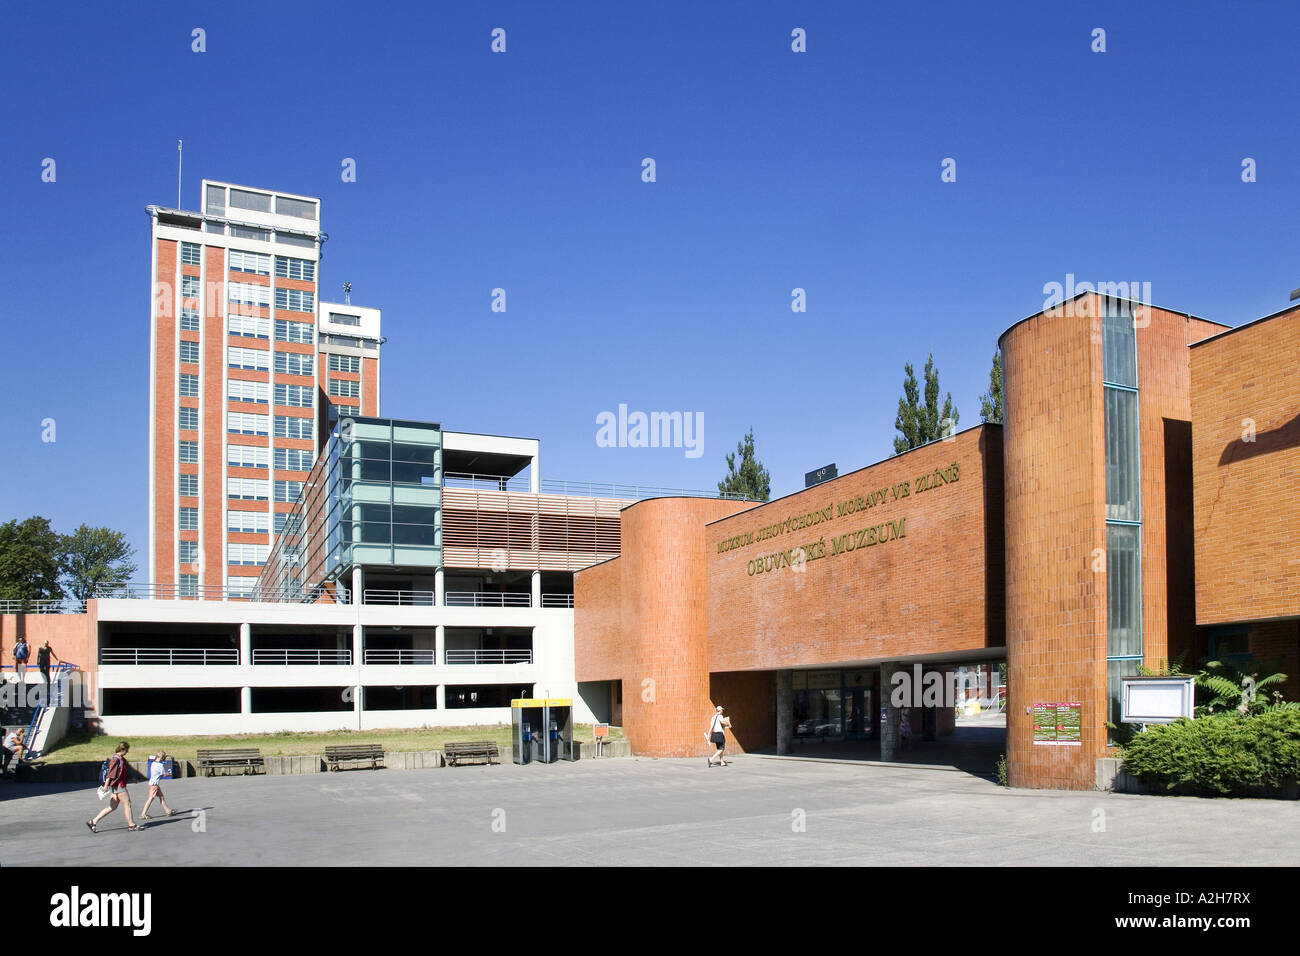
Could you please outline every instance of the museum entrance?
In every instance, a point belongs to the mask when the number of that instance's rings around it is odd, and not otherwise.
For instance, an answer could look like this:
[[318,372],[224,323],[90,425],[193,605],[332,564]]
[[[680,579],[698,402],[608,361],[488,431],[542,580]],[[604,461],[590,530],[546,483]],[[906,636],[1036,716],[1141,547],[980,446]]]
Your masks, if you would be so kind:
[[875,739],[878,733],[878,669],[861,669],[853,670],[830,669],[811,671],[796,671],[793,675],[793,732],[796,739],[809,741],[826,740],[850,740],[857,741]]

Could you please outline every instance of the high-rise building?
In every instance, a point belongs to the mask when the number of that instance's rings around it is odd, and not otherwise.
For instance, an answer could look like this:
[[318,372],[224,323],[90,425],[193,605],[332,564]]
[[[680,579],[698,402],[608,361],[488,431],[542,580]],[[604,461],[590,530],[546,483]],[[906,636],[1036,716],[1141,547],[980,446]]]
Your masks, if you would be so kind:
[[201,212],[151,206],[151,352],[148,580],[164,593],[171,589],[182,595],[251,593],[271,546],[311,469],[331,403],[339,406],[339,414],[374,415],[379,411],[380,310],[319,302],[321,248],[327,237],[321,230],[320,201],[316,198],[203,180]]

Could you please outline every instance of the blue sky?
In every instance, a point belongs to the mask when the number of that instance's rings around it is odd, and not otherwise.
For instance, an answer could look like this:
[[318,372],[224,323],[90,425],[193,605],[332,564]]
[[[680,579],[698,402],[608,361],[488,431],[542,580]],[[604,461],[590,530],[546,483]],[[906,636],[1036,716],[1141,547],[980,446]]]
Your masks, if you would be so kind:
[[[1284,4],[902,4],[741,2],[528,4],[131,4],[8,8],[0,68],[5,97],[0,233],[6,277],[1,365],[14,405],[0,472],[0,520],[43,513],[66,531],[82,521],[124,529],[143,554],[146,543],[149,227],[144,205],[176,202],[176,139],[185,139],[183,206],[197,208],[202,177],[320,196],[328,239],[320,278],[327,299],[352,281],[354,302],[384,309],[383,412],[465,430],[540,437],[545,477],[711,488],[724,471],[723,457],[751,425],[776,496],[801,488],[803,472],[834,460],[844,472],[890,455],[904,362],[934,359],[966,425],[975,424],[998,334],[1042,306],[1045,282],[1149,281],[1155,303],[1234,325],[1283,308],[1300,279],[1294,8]],[[704,455],[688,459],[682,449],[598,448],[595,417],[624,403],[632,410],[703,413]],[[506,289],[507,313],[490,312],[491,289]],[[806,289],[807,313],[790,311],[792,288]],[[507,53],[490,52],[494,27],[506,29]],[[641,182],[642,158],[655,158],[657,183]],[[791,52],[793,28],[807,30],[807,53]],[[57,442],[41,443],[42,419],[56,419]],[[941,161],[956,159],[957,182],[940,182]],[[43,158],[57,160],[57,182],[41,182]],[[1241,182],[1243,158],[1256,160],[1258,182]],[[192,28],[206,30],[206,53],[191,52]],[[341,182],[341,162],[356,159],[357,182]],[[1106,53],[1090,51],[1096,27],[1106,29]]]

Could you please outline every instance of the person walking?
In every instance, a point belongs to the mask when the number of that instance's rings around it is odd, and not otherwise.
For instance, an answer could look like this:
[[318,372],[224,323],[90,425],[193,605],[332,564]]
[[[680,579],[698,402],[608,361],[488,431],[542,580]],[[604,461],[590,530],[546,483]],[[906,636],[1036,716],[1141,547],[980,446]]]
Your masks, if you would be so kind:
[[15,645],[13,653],[15,665],[15,670],[20,684],[25,683],[25,677],[27,664],[29,657],[29,646],[25,637],[20,637]]
[[61,663],[61,659],[54,653],[49,641],[47,639],[37,651],[37,663],[45,684],[47,704],[52,704],[50,674],[51,658]]
[[114,753],[110,759],[102,788],[109,797],[109,805],[86,824],[93,833],[98,833],[98,823],[119,806],[119,802],[123,803],[128,830],[137,831],[145,829],[134,822],[127,785],[130,769],[125,758],[131,746],[123,740],[117,746]]
[[168,807],[160,785],[166,769],[164,763],[166,756],[165,752],[161,749],[152,758],[149,770],[149,795],[141,813],[141,822],[149,821],[148,810],[156,798],[167,816],[174,816],[177,812]]
[[724,706],[718,705],[711,719],[706,739],[715,746],[716,752],[708,757],[708,765],[711,767],[715,765],[715,756],[717,759],[716,766],[727,766],[725,759],[725,746],[726,740],[725,731],[731,727],[731,720],[723,714]]

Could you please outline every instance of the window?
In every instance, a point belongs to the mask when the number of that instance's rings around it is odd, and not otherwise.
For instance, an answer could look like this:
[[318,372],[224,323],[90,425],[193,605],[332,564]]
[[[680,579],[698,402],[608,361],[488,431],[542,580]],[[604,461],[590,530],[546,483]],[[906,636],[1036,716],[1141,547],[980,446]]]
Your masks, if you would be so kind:
[[193,308],[186,307],[182,307],[180,318],[180,329],[183,331],[199,331],[200,317],[198,310]]
[[198,385],[198,375],[190,373],[180,373],[179,394],[182,397],[198,397],[199,392]]
[[314,237],[308,236],[301,236],[283,232],[276,232],[275,237],[276,242],[282,244],[307,248],[313,250],[316,246],[316,241]]
[[1104,392],[1106,501],[1106,516],[1108,520],[1140,521],[1138,395],[1136,391],[1106,386]]
[[292,321],[280,319],[275,319],[275,340],[280,341],[308,344],[314,343],[314,326],[310,323]]
[[270,276],[271,255],[269,255],[231,249],[229,253],[229,267],[231,271]]
[[267,383],[246,381],[235,379],[230,379],[227,384],[227,400],[261,404],[268,404],[269,387]]
[[328,367],[330,371],[335,371],[353,373],[359,373],[360,369],[360,356],[348,355],[331,354],[328,358]]
[[227,465],[231,467],[238,467],[266,469],[268,465],[269,448],[248,445],[230,444],[227,447]]
[[275,501],[282,502],[292,503],[296,501],[302,489],[304,483],[302,481],[284,480],[278,480],[274,482]]
[[198,476],[194,474],[178,474],[178,492],[181,497],[198,497]]
[[199,348],[198,343],[194,342],[183,341],[179,343],[180,347],[180,363],[198,364],[199,360]]
[[181,278],[182,286],[181,293],[183,298],[201,298],[201,282],[198,276],[183,275]]
[[354,315],[335,313],[330,313],[329,318],[331,322],[338,325],[353,326],[360,326],[360,316]]
[[[314,363],[312,355],[308,354],[288,352],[275,352],[274,367],[277,373],[309,376],[313,375]],[[301,325],[301,323],[292,323],[296,325]]]
[[316,203],[288,197],[276,195],[276,214],[312,220],[316,220]]
[[178,529],[185,531],[198,531],[198,507],[187,507],[183,506],[178,509]]
[[276,277],[311,281],[315,280],[316,263],[310,260],[280,256],[276,256]]
[[232,510],[227,512],[227,528],[228,532],[247,533],[266,533],[268,525],[268,514],[264,511],[257,512]]
[[268,494],[268,479],[262,479],[229,477],[227,481],[227,497],[233,499],[266,501]]
[[261,339],[268,339],[270,330],[270,319],[265,317],[248,316],[232,314],[227,316],[227,329],[229,334]]
[[312,388],[305,386],[276,384],[274,388],[275,404],[297,407],[312,407],[313,401]]
[[178,410],[178,428],[182,430],[198,430],[198,409],[181,406]]
[[180,574],[178,581],[178,592],[181,597],[197,597],[198,593],[198,576],[195,574]]
[[271,212],[271,196],[267,194],[249,191],[235,188],[230,188],[228,203],[231,208],[242,209],[267,213]]
[[178,559],[180,563],[193,563],[197,561],[198,557],[198,543],[194,541],[188,541],[182,540],[178,542]]
[[277,448],[274,452],[274,467],[278,470],[309,471],[312,465],[312,454],[309,450]]
[[205,210],[208,215],[224,216],[226,205],[225,193],[226,191],[224,186],[207,185],[206,189],[205,202]]
[[230,236],[237,238],[248,239],[266,242],[270,242],[270,231],[265,229],[250,228],[231,224],[230,229]]
[[1136,332],[1131,302],[1108,298],[1104,302],[1102,326],[1103,338],[1103,376],[1106,382],[1129,387],[1137,387],[1136,362]]
[[268,415],[264,414],[233,412],[227,412],[228,423],[227,427],[228,433],[261,436],[266,436],[268,432]]
[[229,543],[227,547],[227,564],[236,565],[254,566],[264,564],[267,556],[268,546],[264,544],[247,544]]
[[230,597],[247,598],[253,596],[258,578],[250,575],[230,576],[227,581],[227,592]]
[[348,381],[335,379],[331,379],[328,384],[328,394],[334,396],[355,398],[359,397],[360,383],[355,381]]
[[198,442],[189,440],[179,441],[179,461],[182,463],[198,463]]
[[180,244],[181,250],[181,260],[182,264],[191,265],[200,265],[200,245],[195,243],[183,242]]
[[241,282],[229,282],[227,286],[227,299],[229,303],[256,306],[270,306],[270,288],[266,286]]
[[235,347],[229,347],[227,351],[228,355],[228,367],[256,371],[268,371],[268,351]]
[[277,309],[302,312],[314,312],[315,305],[314,292],[291,289],[277,288],[275,292],[275,305]]
[[341,418],[345,418],[351,416],[360,416],[360,406],[337,404],[336,407]]
[[285,416],[276,416],[274,424],[274,436],[280,438],[311,439],[313,434],[312,419],[299,417]]
[[287,512],[276,512],[274,515],[274,531],[276,535],[282,534],[290,514]]

